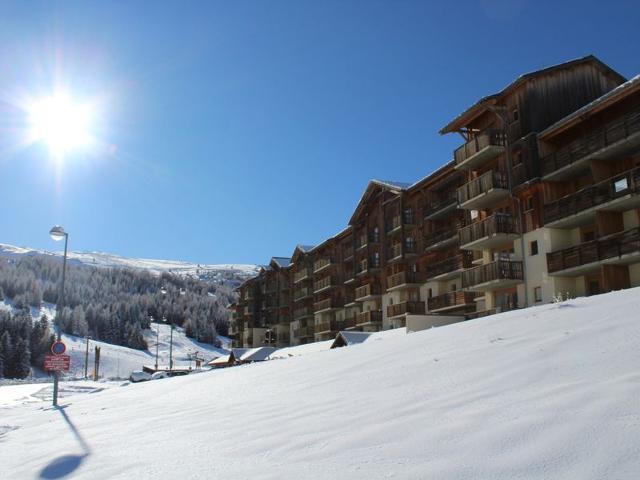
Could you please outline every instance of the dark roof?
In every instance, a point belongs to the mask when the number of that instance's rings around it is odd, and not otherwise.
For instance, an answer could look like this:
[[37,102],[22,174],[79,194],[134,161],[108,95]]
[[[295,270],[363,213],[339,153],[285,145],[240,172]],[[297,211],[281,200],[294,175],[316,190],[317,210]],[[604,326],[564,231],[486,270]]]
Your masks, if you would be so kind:
[[393,181],[379,180],[374,179],[370,180],[355,208],[351,218],[348,224],[353,224],[356,218],[366,203],[372,192],[375,188],[382,187],[382,189],[390,190],[395,193],[399,193],[408,189],[411,185],[410,183]]
[[412,185],[410,183],[393,181],[373,179],[371,182],[374,183],[394,189],[406,190],[406,189]]
[[315,248],[315,245],[300,245],[300,244],[295,247],[305,253]]
[[611,103],[618,101],[623,98],[629,93],[635,89],[640,89],[640,75],[638,75],[608,92],[572,113],[559,120],[555,123],[539,133],[539,137],[545,137],[569,127],[583,118],[598,111]]
[[273,262],[277,265],[282,268],[284,268],[288,267],[291,263],[291,258],[287,257],[272,257],[271,261]]
[[458,125],[464,118],[474,116],[485,110],[487,106],[495,104],[497,99],[526,81],[559,70],[569,68],[582,63],[592,63],[606,73],[617,77],[620,82],[624,82],[627,79],[601,61],[593,55],[582,57],[527,73],[520,76],[500,91],[482,98],[480,100],[457,116],[439,131],[440,135],[456,131],[462,125]]

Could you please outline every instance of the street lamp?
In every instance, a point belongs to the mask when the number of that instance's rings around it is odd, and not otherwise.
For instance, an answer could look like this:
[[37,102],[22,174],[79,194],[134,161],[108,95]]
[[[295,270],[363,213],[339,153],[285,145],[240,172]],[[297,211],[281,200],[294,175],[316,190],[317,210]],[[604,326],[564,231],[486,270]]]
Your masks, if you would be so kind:
[[[66,272],[67,253],[68,241],[68,234],[63,227],[57,225],[52,227],[49,233],[51,237],[54,241],[61,241],[64,237],[65,243],[63,261],[62,281],[61,282],[60,294],[58,298],[58,303],[56,313],[56,324],[61,313],[64,303],[64,292]],[[59,376],[58,371],[54,371],[53,405],[57,407],[58,388]],[[61,341],[61,328],[59,324],[57,326],[57,341]]]

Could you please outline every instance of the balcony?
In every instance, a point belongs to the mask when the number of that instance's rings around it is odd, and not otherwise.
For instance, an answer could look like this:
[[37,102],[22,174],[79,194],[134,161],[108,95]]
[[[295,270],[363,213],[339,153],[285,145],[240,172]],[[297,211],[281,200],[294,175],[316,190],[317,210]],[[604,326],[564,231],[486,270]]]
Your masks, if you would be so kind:
[[640,207],[640,166],[631,170],[585,188],[545,205],[544,210],[545,226],[555,228],[574,228],[578,226],[594,222],[597,210],[614,211],[623,211]]
[[379,260],[374,257],[368,260],[366,259],[361,261],[357,264],[357,268],[356,275],[359,276],[374,272],[380,268],[380,264]]
[[327,276],[318,281],[314,282],[314,294],[320,293],[342,285],[341,281],[337,277]]
[[472,264],[472,252],[463,252],[440,261],[428,264],[426,270],[426,276],[428,281],[442,281],[454,278],[460,275],[463,270],[471,268]]
[[523,281],[523,267],[521,261],[505,260],[498,260],[493,262],[475,267],[465,271],[462,274],[462,288],[473,291],[489,291],[511,287],[520,283]]
[[424,247],[425,251],[434,251],[441,250],[454,245],[458,243],[458,231],[460,227],[456,226],[452,226],[441,229],[425,234],[424,239]]
[[293,337],[300,339],[302,338],[313,337],[315,332],[315,327],[311,326],[309,327],[302,327],[298,329],[293,330]]
[[294,296],[294,301],[297,302],[303,300],[312,296],[313,294],[312,289],[309,287],[303,287],[296,290],[295,289]]
[[360,312],[356,317],[356,326],[375,325],[380,325],[382,322],[382,310],[369,310],[371,311]]
[[598,271],[601,265],[623,265],[640,262],[640,228],[635,228],[587,242],[582,243],[576,246],[553,252],[547,254],[547,262],[549,274],[556,276],[576,276]]
[[355,250],[353,246],[349,246],[351,247],[345,247],[343,251],[343,259],[346,261],[348,261],[352,259],[354,255]]
[[459,290],[445,293],[431,298],[427,300],[428,311],[434,313],[457,310],[460,309],[467,309],[474,306],[475,304],[474,300],[477,294],[474,292],[467,292]]
[[513,216],[509,214],[496,213],[481,221],[473,223],[459,230],[459,243],[461,249],[470,250],[484,250],[518,239],[520,230]]
[[382,290],[379,284],[375,283],[370,283],[355,289],[355,301],[361,302],[374,299],[378,297],[382,294]]
[[313,309],[310,307],[305,307],[301,308],[295,309],[293,313],[293,317],[294,321],[298,321],[313,316]]
[[387,290],[388,292],[401,289],[414,287],[418,286],[422,283],[418,272],[411,272],[403,271],[390,276],[386,278],[387,284]]
[[450,189],[438,192],[427,192],[427,200],[424,206],[424,218],[427,220],[435,220],[447,217],[449,215],[457,209],[457,191],[454,187]]
[[294,284],[295,284],[308,279],[311,277],[311,273],[309,269],[307,268],[303,270],[295,273],[294,276]]
[[401,303],[387,306],[387,317],[391,318],[403,316],[408,314],[425,315],[425,302],[417,301],[408,301]]
[[315,303],[314,304],[314,314],[324,313],[332,311],[339,308],[343,308],[343,303],[337,299],[333,298],[328,298]]
[[356,328],[357,323],[356,319],[356,315],[351,317],[347,318],[344,319],[344,329],[346,330],[350,330]]
[[335,264],[332,258],[328,257],[327,258],[323,258],[318,260],[314,262],[313,269],[314,274],[323,271],[328,268]]
[[395,215],[390,219],[385,222],[385,230],[387,234],[387,235],[400,231],[400,230],[402,226],[402,219],[401,215]]
[[315,334],[319,334],[337,332],[345,328],[345,321],[332,320],[330,321],[322,322],[315,324]]
[[501,153],[505,151],[505,137],[503,131],[492,129],[488,129],[479,133],[471,140],[454,151],[455,165],[455,169],[468,170],[474,170],[485,162]]
[[483,174],[461,187],[457,191],[457,197],[460,208],[471,210],[476,210],[490,207],[509,197],[508,182],[506,174],[495,170],[491,170]]
[[344,284],[347,285],[351,284],[351,283],[355,282],[356,277],[355,272],[355,270],[346,270],[344,274]]
[[378,232],[373,232],[369,234],[364,234],[360,235],[357,239],[356,246],[356,250],[360,250],[365,248],[371,244],[376,244],[380,243],[380,236]]
[[616,160],[630,153],[640,145],[640,108],[636,107],[635,110],[604,126],[560,148],[555,152],[541,159],[543,180],[552,181],[561,181],[574,176],[579,172],[589,169],[589,160]]

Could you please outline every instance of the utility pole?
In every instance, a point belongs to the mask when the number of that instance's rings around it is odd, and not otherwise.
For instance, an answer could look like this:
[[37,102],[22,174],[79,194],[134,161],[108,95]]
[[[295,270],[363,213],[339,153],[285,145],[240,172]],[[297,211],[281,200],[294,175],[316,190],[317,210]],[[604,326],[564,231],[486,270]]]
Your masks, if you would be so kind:
[[84,368],[84,378],[87,379],[88,377],[88,367],[89,347],[89,339],[92,337],[87,336],[86,339],[85,361]]
[[170,373],[173,369],[172,347],[173,343],[173,334],[174,326],[172,321],[171,323],[170,342],[170,350],[169,369]]
[[[155,363],[155,371],[158,371],[158,364],[159,344],[159,322],[156,322],[156,344]],[[153,317],[151,317],[151,321],[153,321]]]

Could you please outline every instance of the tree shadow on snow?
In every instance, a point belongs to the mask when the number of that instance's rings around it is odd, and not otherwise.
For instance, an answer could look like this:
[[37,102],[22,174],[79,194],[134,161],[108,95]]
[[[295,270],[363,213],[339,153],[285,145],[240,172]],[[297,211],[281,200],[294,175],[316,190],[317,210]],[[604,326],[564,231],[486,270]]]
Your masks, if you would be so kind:
[[45,479],[57,479],[62,478],[74,472],[91,453],[90,448],[76,427],[62,407],[57,409],[61,414],[64,420],[80,445],[84,453],[80,454],[75,454],[64,455],[53,460],[40,472],[40,478]]

